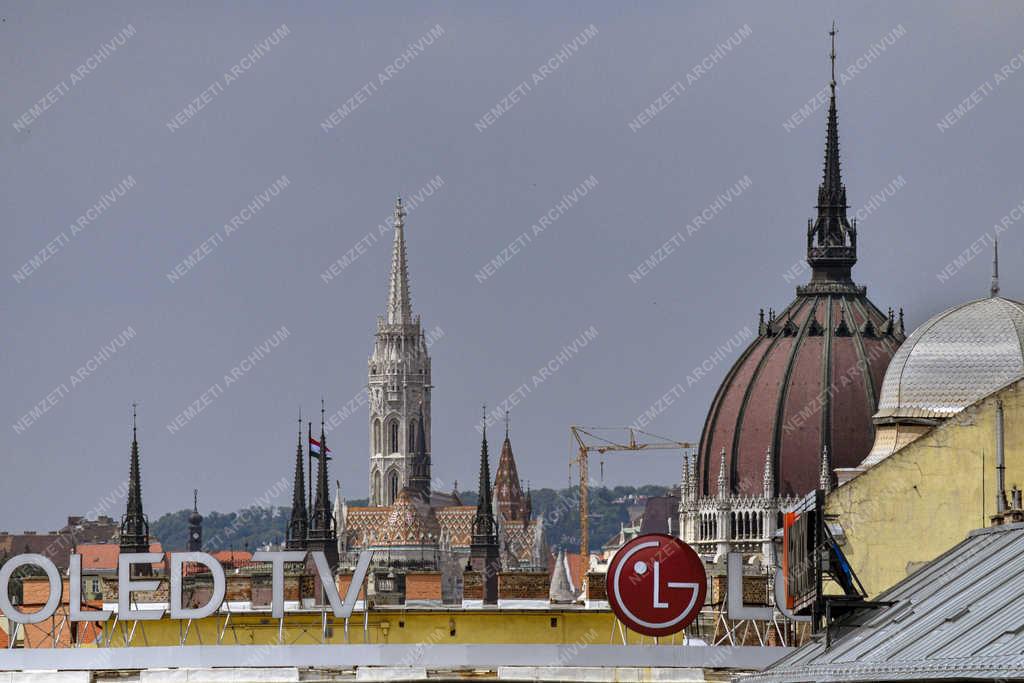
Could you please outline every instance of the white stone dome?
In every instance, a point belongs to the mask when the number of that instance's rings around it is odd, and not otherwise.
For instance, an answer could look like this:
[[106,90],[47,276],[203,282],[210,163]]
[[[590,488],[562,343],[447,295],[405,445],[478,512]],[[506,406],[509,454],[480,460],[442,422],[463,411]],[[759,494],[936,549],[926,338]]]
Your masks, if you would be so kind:
[[1000,297],[989,297],[955,306],[935,316],[915,330],[896,352],[886,371],[875,418],[878,423],[942,419],[953,415],[1024,374],[1024,304]]

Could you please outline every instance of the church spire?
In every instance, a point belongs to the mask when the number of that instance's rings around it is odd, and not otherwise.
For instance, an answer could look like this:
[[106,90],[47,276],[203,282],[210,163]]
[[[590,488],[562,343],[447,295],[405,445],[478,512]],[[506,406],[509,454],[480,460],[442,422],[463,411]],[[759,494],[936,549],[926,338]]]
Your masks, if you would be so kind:
[[404,234],[404,219],[406,214],[400,195],[396,200],[393,219],[394,231],[394,236],[392,262],[386,320],[387,324],[412,324],[412,318],[406,248]]
[[846,190],[841,177],[837,108],[836,104],[835,47],[836,28],[834,21],[830,32],[831,44],[830,59],[831,63],[830,98],[827,121],[825,156],[823,179],[818,191],[817,218],[808,224],[807,245],[807,260],[812,269],[812,281],[851,281],[851,270],[857,259],[856,250],[856,226],[851,224],[847,217],[847,206]]
[[495,523],[493,512],[493,499],[490,479],[488,447],[486,431],[486,409],[484,409],[484,416],[479,469],[478,501],[476,514],[474,522],[474,543],[486,544],[493,540],[496,544]]
[[294,471],[292,507],[286,542],[286,548],[291,549],[303,549],[307,548],[308,522],[308,515],[306,506],[305,487],[305,477],[303,465],[303,452],[301,434],[302,419],[300,410],[298,421],[298,437]]
[[990,296],[994,298],[998,296],[1000,289],[999,284],[998,261],[998,238],[996,237],[994,242],[993,263],[993,270],[990,288]]
[[497,604],[498,594],[497,575],[500,569],[497,529],[493,512],[493,502],[490,481],[487,440],[486,435],[486,408],[484,408],[483,431],[481,446],[478,497],[477,508],[473,525],[473,533],[470,550],[470,566],[483,574],[483,604]]
[[328,467],[329,453],[326,440],[325,425],[325,407],[322,399],[321,416],[321,429],[314,503],[310,521],[308,537],[308,546],[310,550],[318,550],[324,552],[331,567],[336,566],[338,559],[337,539],[328,487]]
[[[137,440],[136,409],[137,405],[132,403],[132,435],[129,482],[126,511],[121,523],[120,534],[120,552],[125,553],[143,553],[149,551],[149,531],[148,520],[144,514],[142,501],[139,446]],[[149,569],[149,565],[139,565],[138,569],[142,571]]]

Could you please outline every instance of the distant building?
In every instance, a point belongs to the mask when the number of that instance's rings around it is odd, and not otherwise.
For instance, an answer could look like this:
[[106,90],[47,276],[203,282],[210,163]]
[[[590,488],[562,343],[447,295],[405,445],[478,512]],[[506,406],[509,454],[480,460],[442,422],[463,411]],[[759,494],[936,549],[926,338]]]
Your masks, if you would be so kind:
[[62,571],[67,569],[71,552],[77,546],[83,544],[109,542],[115,540],[120,526],[109,516],[99,516],[93,520],[78,516],[69,516],[64,527],[56,531],[45,533],[26,531],[20,534],[14,534],[4,531],[0,533],[0,563],[8,557],[25,553],[35,553],[44,555],[53,561]]

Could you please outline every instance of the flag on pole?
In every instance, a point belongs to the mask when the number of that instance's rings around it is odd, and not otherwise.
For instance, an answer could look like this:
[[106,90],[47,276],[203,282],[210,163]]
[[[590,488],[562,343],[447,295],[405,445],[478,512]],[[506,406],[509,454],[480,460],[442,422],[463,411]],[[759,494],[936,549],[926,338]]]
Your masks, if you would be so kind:
[[[309,453],[314,457],[319,458],[321,454],[321,443],[315,439],[310,435],[309,438]],[[328,446],[326,449],[327,455],[327,460],[331,461],[331,450]]]

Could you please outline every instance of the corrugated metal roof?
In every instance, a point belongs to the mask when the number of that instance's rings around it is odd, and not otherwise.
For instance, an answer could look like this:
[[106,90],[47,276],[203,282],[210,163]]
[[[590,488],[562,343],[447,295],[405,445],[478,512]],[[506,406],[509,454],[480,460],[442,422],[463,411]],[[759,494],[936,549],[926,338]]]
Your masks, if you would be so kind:
[[741,679],[745,682],[774,683],[805,681],[843,681],[981,679],[1024,680],[1024,566],[1024,523],[973,531],[968,538],[879,596],[878,602],[892,602],[892,606],[858,611],[832,630],[832,646],[826,650],[823,635],[783,659],[767,671]]

